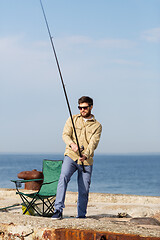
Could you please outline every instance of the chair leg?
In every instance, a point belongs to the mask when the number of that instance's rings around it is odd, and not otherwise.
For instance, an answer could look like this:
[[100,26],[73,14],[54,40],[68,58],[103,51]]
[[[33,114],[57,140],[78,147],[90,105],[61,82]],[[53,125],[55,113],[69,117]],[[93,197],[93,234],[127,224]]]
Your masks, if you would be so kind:
[[[27,197],[22,194],[19,193],[20,196],[23,203],[26,208],[23,213],[24,214],[26,214],[27,210],[30,214],[30,215],[34,215],[33,214],[31,211],[31,207],[39,216],[43,216],[43,217],[54,213],[54,206],[55,200],[54,198],[55,196],[51,198],[47,198],[45,199],[43,198],[39,195],[38,194],[34,196],[32,200],[30,202],[28,199],[28,195]],[[37,205],[36,202],[38,199],[42,201],[42,210],[38,207],[39,203]],[[46,211],[45,209],[46,206]]]
[[[50,212],[54,213],[54,206],[55,200],[51,203],[50,199],[49,198],[47,199],[49,203],[50,204],[48,208],[45,212],[45,213],[49,213]],[[53,209],[53,210],[52,211],[52,209]]]
[[[31,207],[33,200],[35,200],[33,199],[31,202],[29,202],[26,197],[24,197],[24,196],[22,197],[22,195],[19,196],[20,196],[23,202],[24,206],[26,207],[26,210],[22,213],[25,214],[26,212],[29,211],[30,215],[32,215],[32,213],[31,214],[30,207]],[[26,202],[29,204],[27,205]],[[24,200],[26,200],[24,201]],[[25,202],[25,201],[27,201]]]
[[[20,196],[26,208],[26,210],[22,213],[25,214],[28,210],[29,212],[32,216],[31,210],[30,212],[30,208],[34,208],[33,209],[39,216],[41,216],[41,215],[38,210],[34,207],[34,203],[35,203],[37,199],[35,198],[34,197],[30,203],[27,198],[23,195],[20,194]],[[26,203],[27,201],[27,205]]]
[[44,215],[44,198],[43,200],[43,217]]
[[51,210],[55,207],[53,207],[55,202],[55,199],[53,203],[52,204],[48,197],[46,200],[48,201],[46,203],[44,199],[43,200],[40,196],[38,197],[42,200],[43,204],[43,207],[45,207],[46,206],[47,207],[45,211],[44,208],[43,209],[43,216],[46,216],[50,213],[52,213],[53,215],[54,211],[55,210]]

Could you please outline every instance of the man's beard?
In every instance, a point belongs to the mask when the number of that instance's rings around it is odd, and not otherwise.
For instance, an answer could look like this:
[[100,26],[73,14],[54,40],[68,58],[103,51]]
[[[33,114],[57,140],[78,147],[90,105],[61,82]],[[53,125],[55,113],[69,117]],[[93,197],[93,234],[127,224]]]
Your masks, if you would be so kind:
[[91,110],[89,108],[89,110],[87,113],[83,112],[85,113],[84,116],[81,112],[81,116],[85,118],[89,117],[91,114]]

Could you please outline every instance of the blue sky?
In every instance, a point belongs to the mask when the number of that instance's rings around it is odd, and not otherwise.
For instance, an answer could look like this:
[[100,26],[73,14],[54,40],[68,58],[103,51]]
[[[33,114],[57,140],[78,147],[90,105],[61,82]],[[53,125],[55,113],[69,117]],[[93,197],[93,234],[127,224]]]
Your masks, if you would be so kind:
[[[160,44],[160,0],[126,0],[120,1],[116,0],[110,1],[105,0],[97,1],[93,0],[65,1],[42,0],[51,30],[73,114],[78,114],[77,99],[83,95],[90,95],[94,100],[93,113],[102,124],[103,128],[102,138],[96,153],[154,153],[160,152]],[[42,153],[46,152],[63,153],[65,145],[61,137],[64,124],[69,115],[56,65],[42,13],[39,0],[18,0],[14,1],[2,0],[0,11],[0,106],[1,112],[0,123],[1,129],[0,152],[28,152]]]

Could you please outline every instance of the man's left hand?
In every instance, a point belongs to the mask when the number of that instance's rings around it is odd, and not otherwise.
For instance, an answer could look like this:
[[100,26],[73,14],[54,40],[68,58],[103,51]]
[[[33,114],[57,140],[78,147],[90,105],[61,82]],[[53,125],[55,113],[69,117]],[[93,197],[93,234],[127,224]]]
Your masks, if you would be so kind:
[[85,155],[81,155],[83,156],[78,159],[82,162],[84,162],[85,159],[86,161],[87,157]]

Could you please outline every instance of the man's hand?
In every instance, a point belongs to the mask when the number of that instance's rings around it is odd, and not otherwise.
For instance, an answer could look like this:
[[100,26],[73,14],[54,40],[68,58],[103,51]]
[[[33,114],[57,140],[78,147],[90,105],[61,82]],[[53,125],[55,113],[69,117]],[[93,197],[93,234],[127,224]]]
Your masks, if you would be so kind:
[[83,156],[78,159],[82,162],[84,162],[85,159],[86,161],[87,157],[85,155],[81,155]]
[[74,142],[70,144],[71,148],[74,152],[77,152],[78,150],[78,148],[77,144],[75,144]]

